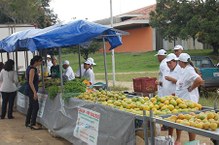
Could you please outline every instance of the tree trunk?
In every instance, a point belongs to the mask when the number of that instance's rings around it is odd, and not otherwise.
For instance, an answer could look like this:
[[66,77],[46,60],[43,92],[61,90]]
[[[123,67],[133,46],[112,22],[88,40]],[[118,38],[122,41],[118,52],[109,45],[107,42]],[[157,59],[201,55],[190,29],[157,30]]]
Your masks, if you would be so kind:
[[193,37],[193,48],[196,49],[195,41],[195,37]]
[[216,55],[218,55],[218,52],[219,44],[214,44],[212,45],[213,49],[213,53]]

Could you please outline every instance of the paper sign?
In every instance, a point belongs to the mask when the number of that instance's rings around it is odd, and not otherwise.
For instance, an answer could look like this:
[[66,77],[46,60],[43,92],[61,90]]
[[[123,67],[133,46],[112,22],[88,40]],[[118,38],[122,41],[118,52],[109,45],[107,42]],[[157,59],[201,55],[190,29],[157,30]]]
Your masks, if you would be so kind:
[[37,116],[41,118],[42,118],[42,117],[44,113],[45,106],[48,95],[44,94],[37,93],[38,96],[39,108]]
[[85,142],[89,145],[97,145],[98,133],[99,125],[100,113],[96,112],[92,110],[81,107],[78,107],[78,116],[75,129],[73,135],[78,138]]
[[19,92],[17,94],[17,105],[22,108],[25,108],[25,97],[27,97],[23,94]]

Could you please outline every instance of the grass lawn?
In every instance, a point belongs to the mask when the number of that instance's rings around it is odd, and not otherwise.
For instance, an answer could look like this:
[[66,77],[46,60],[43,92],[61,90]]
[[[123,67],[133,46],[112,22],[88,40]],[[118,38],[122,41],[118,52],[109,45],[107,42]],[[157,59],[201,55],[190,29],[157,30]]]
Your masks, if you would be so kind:
[[[157,77],[158,73],[157,71],[149,71],[147,72],[139,72],[141,73],[134,72],[130,73],[132,72],[128,73],[117,73],[116,76],[116,81],[127,82],[132,82],[133,78],[146,77],[146,76],[153,77]],[[98,80],[103,80],[105,79],[105,75],[102,73],[97,73],[96,75],[95,73],[95,78]],[[112,74],[109,74],[108,77],[109,80],[112,80]]]
[[[152,52],[136,53],[115,53],[115,63],[116,73],[127,72],[133,72],[131,73],[140,72],[146,72],[157,71],[158,69],[159,64],[157,60],[157,57],[155,57],[156,51],[150,51]],[[95,73],[104,73],[104,59],[103,54],[98,52],[99,53],[91,54],[88,56],[94,58],[95,61],[97,65],[94,68]],[[200,55],[205,56],[210,56],[214,61],[214,63],[218,63],[219,59],[217,55],[212,54],[212,49],[207,49],[203,50],[194,50],[184,51],[194,56]],[[63,54],[62,57],[63,60],[69,60],[72,67],[75,73],[79,65],[78,64],[78,56],[79,55],[71,53],[73,54]],[[111,53],[107,53],[107,68],[109,74],[110,72],[111,74],[112,70]],[[81,58],[81,61],[84,62],[83,58]],[[168,51],[169,54],[172,51]]]
[[[152,52],[136,53],[115,53],[115,58],[116,76],[116,80],[119,81],[132,81],[133,78],[142,77],[144,76],[157,77],[159,64],[157,60],[157,57],[155,57],[156,51],[150,51]],[[105,76],[104,75],[104,58],[102,53],[94,53],[96,54],[92,54],[89,56],[94,58],[97,65],[94,68],[95,76],[97,80],[104,80]],[[212,54],[212,49],[207,49],[203,50],[189,50],[184,52],[186,52],[193,56],[201,55],[204,56],[210,56],[213,60],[215,64],[219,61],[218,59],[219,59],[217,55]],[[78,56],[79,55],[71,53],[73,54],[63,54],[62,57],[63,60],[69,60],[72,67],[75,72],[76,72],[79,66],[78,65]],[[112,75],[109,73],[112,73],[111,53],[107,53],[107,65],[108,79],[112,81]],[[81,62],[84,62],[83,58],[81,58]],[[169,54],[172,51],[168,51]]]
[[[199,102],[201,104],[204,106],[214,107],[214,106],[216,95],[217,94],[212,92],[212,96],[211,94],[208,98],[206,98],[202,96],[200,97]],[[217,101],[218,103],[217,104],[219,105],[219,98]],[[217,107],[219,108],[219,106]]]

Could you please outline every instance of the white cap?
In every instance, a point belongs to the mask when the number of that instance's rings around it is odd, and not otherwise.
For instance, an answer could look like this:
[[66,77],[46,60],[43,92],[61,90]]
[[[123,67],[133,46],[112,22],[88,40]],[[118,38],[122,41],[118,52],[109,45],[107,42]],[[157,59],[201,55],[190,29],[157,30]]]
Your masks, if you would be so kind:
[[47,58],[51,58],[51,56],[49,55],[47,55]]
[[96,65],[96,63],[95,63],[93,58],[90,57],[86,60],[88,60],[93,64],[91,65]]
[[185,53],[182,53],[180,54],[178,59],[180,60],[178,61],[187,62],[188,62],[189,58],[191,61],[191,58],[189,54]]
[[156,55],[155,53],[155,56],[160,55],[167,55],[167,53],[164,49],[160,49],[157,53]]
[[51,57],[54,59],[52,60],[57,60],[57,57],[55,56]]
[[64,66],[64,64],[69,65],[70,64],[68,60],[65,60],[63,64]]
[[92,65],[92,62],[89,60],[87,60],[83,63],[90,65]]
[[180,45],[176,45],[174,48],[174,50],[179,50],[179,49],[183,50],[183,47]]
[[166,58],[166,62],[168,62],[174,60],[178,60],[177,56],[173,53],[169,53],[171,54],[168,54]]

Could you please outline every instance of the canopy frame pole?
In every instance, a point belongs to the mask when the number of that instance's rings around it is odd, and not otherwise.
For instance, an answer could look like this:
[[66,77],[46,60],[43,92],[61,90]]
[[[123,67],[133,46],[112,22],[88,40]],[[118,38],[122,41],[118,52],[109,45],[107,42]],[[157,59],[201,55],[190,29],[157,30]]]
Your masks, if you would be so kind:
[[[44,67],[42,62],[41,67],[41,78],[42,82],[43,92],[45,91],[45,87],[44,74]],[[42,50],[39,50],[39,55],[42,56],[43,54]]]
[[27,52],[28,51],[24,51],[25,62],[25,66],[27,69],[28,65],[28,56],[26,55],[28,55]]
[[12,52],[13,60],[15,60],[15,52]]
[[26,55],[25,51],[23,51],[25,60],[25,68],[27,68],[27,66]]
[[7,52],[7,59],[10,59],[9,52]]
[[103,48],[104,62],[105,75],[106,87],[107,91],[108,89],[108,77],[107,70],[106,57],[106,50],[105,39],[103,36]]
[[80,46],[79,44],[78,51],[78,57],[79,65],[80,73],[80,77],[78,78],[82,78],[81,65],[81,56],[80,58],[81,55]]
[[[113,80],[112,78],[113,82],[113,86],[115,87],[116,76],[115,73],[115,57],[114,48],[111,53],[112,53],[112,76]],[[113,13],[112,4],[112,0],[110,0],[110,17],[111,27],[113,27]]]
[[27,67],[29,64],[29,62],[28,51],[26,51],[27,63]]
[[[44,50],[45,63],[44,64],[46,65],[46,69],[48,65],[47,63],[48,63],[47,59],[48,61],[47,56],[47,49]],[[46,70],[44,71],[49,73],[48,70]]]
[[58,50],[59,54],[59,63],[60,75],[61,87],[61,91],[63,94],[63,83],[62,70],[62,60],[61,53],[62,55],[61,50],[61,49],[59,46]]
[[3,63],[3,53],[1,51],[1,60]]
[[15,51],[15,55],[16,65],[16,71],[18,77],[18,53],[19,52]]

